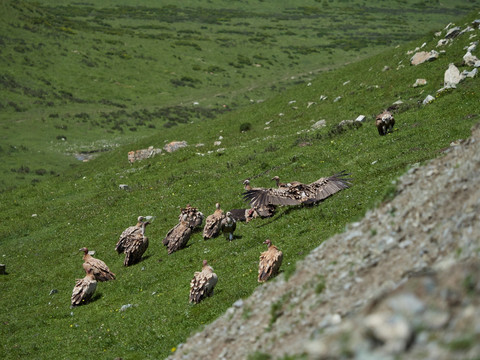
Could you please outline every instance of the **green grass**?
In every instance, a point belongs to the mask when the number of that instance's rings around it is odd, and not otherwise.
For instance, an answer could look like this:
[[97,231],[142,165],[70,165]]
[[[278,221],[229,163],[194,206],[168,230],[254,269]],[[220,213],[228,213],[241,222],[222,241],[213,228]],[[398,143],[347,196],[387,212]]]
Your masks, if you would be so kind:
[[[317,74],[372,55],[390,47],[416,38],[421,34],[441,28],[447,23],[477,7],[478,1],[450,1],[444,4],[416,0],[394,1],[324,1],[306,0],[294,5],[289,2],[265,2],[183,1],[181,6],[176,2],[143,1],[141,5],[134,1],[109,1],[85,2],[44,0],[35,2],[7,0],[0,4],[0,127],[0,154],[5,160],[0,163],[0,191],[57,175],[73,164],[78,153],[113,149],[120,145],[129,144],[182,123],[202,122],[223,112],[241,108],[281,93],[295,84],[311,81]],[[42,169],[47,171],[43,176],[36,173]]]
[[[269,237],[284,253],[282,271],[286,276],[294,271],[296,263],[328,237],[343,230],[348,223],[361,219],[367,210],[392,197],[392,182],[412,165],[435,157],[454,140],[468,137],[470,127],[479,120],[479,79],[467,79],[454,91],[439,97],[428,106],[419,105],[424,97],[442,86],[444,72],[450,62],[459,63],[469,41],[468,34],[457,39],[437,61],[415,67],[409,65],[407,51],[427,41],[427,48],[434,48],[437,40],[430,35],[340,68],[313,76],[262,102],[241,106],[237,109],[166,128],[160,125],[154,130],[109,135],[93,125],[83,125],[83,117],[74,114],[107,111],[98,101],[101,88],[93,92],[79,89],[74,95],[80,98],[91,96],[91,102],[78,105],[74,101],[57,99],[53,107],[22,103],[27,109],[23,112],[2,112],[2,127],[28,149],[11,149],[11,157],[23,151],[26,157],[37,151],[43,151],[38,167],[22,161],[7,159],[16,170],[24,164],[33,170],[44,168],[49,171],[57,160],[60,171],[44,176],[44,181],[21,184],[0,193],[0,262],[6,263],[8,275],[0,277],[1,302],[0,319],[0,356],[7,359],[24,358],[82,358],[87,350],[97,358],[145,359],[165,357],[190,335],[219,316],[238,299],[248,297],[257,286],[258,256],[265,249],[264,240]],[[315,207],[280,208],[273,218],[238,225],[234,242],[226,242],[223,237],[205,242],[199,233],[193,235],[187,248],[168,256],[161,242],[168,230],[176,224],[180,208],[189,203],[208,215],[219,201],[223,209],[246,207],[241,198],[243,179],[250,178],[253,186],[272,186],[271,177],[278,174],[282,179],[309,182],[345,169],[353,174],[354,185]],[[75,279],[83,276],[81,255],[77,250],[86,245],[116,273],[117,281],[99,284],[93,303],[71,310],[69,302]],[[135,222],[137,215],[156,215],[156,221],[146,229],[150,245],[143,262],[124,269],[122,256],[117,256],[114,247],[120,233]],[[189,281],[206,258],[219,276],[215,295],[196,306],[188,303]],[[189,146],[174,153],[162,155],[130,165],[127,161],[127,151],[152,146],[159,147],[171,140],[186,140]],[[400,98],[404,103],[395,115],[395,132],[379,137],[373,122],[374,116]],[[98,149],[105,138],[108,150],[89,163],[71,162],[58,158],[70,145],[73,153],[92,142],[90,149]],[[162,106],[154,104],[150,79],[142,76],[146,83],[135,106],[129,104],[126,110],[129,118],[135,109],[147,109],[149,115]],[[341,120],[356,118],[361,113],[369,118],[362,127],[339,133],[334,129]],[[327,127],[316,131],[306,131],[319,119],[326,119]],[[32,10],[51,13],[50,2],[45,1]],[[411,85],[422,76],[429,81],[425,87],[414,89]],[[225,151],[220,155],[213,144],[220,135]],[[51,136],[66,134],[67,141],[51,143]],[[68,81],[60,71],[56,92]],[[111,99],[130,96],[123,87]],[[188,92],[180,92],[170,101],[172,106]],[[1,145],[5,153],[13,143],[4,139]],[[47,145],[34,134],[50,135]],[[250,122],[250,130],[241,133],[240,126]],[[118,184],[129,184],[131,191],[120,190]],[[127,66],[118,70],[130,75],[133,70]],[[106,15],[103,21],[120,22],[116,14],[111,20]],[[463,24],[478,17],[474,14],[458,23]],[[134,305],[121,313],[120,308],[127,303]],[[123,34],[116,35],[128,42],[132,40]],[[30,180],[33,174],[16,174]],[[20,101],[26,101],[24,95],[15,93]],[[142,23],[131,18],[132,27]],[[85,29],[86,44],[91,42]],[[392,69],[382,72],[386,64]]]

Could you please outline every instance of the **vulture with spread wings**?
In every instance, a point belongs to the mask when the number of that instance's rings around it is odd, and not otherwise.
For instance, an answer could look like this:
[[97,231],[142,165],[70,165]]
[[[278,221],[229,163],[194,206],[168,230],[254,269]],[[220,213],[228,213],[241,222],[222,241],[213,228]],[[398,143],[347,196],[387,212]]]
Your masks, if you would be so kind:
[[296,181],[288,183],[280,183],[278,177],[273,178],[277,183],[278,188],[252,188],[243,193],[244,200],[250,202],[251,207],[260,207],[270,205],[289,205],[312,204],[321,201],[338,192],[349,187],[351,179],[347,178],[350,174],[343,171],[329,177],[320,178],[316,181],[309,184],[304,184]]

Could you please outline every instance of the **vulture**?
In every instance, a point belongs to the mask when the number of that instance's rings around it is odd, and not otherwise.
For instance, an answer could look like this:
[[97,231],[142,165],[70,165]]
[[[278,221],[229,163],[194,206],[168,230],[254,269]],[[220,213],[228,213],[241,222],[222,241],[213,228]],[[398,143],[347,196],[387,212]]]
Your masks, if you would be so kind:
[[259,265],[258,278],[258,282],[264,282],[277,274],[281,265],[283,258],[283,253],[277,247],[272,244],[271,240],[267,239],[263,244],[267,244],[268,248],[267,251],[261,253],[260,258]]
[[309,184],[303,184],[297,181],[284,184],[279,183],[278,188],[251,188],[243,193],[244,200],[249,201],[251,206],[255,208],[259,208],[271,205],[289,205],[312,204],[323,200],[341,190],[349,187],[350,179],[345,176],[351,175],[343,171],[329,177],[321,178],[314,182]]
[[148,238],[145,235],[145,227],[151,223],[147,221],[146,222],[144,217],[140,216],[136,225],[129,227],[124,231],[123,231],[117,244],[115,250],[120,254],[125,252],[124,266],[129,266],[139,262],[147,249],[149,244]]
[[395,121],[393,116],[392,113],[387,110],[376,116],[376,121],[375,123],[379,133],[381,136],[385,135],[389,132],[393,132],[394,124],[395,126]]
[[115,274],[111,272],[107,265],[102,260],[94,258],[88,253],[88,249],[85,247],[78,250],[84,252],[83,261],[84,259],[83,267],[88,274],[88,269],[92,270],[93,274],[95,277],[96,281],[102,281],[100,282],[111,280],[115,280]]
[[226,212],[226,216],[222,219],[221,224],[221,229],[226,238],[227,237],[229,241],[233,240],[233,234],[236,228],[236,221],[230,211]]
[[179,216],[179,220],[180,222],[182,218],[186,213],[187,217],[187,220],[192,230],[195,230],[196,228],[201,226],[204,218],[204,215],[195,207],[193,207],[189,204],[187,204],[185,209],[181,209],[181,212]]
[[178,250],[182,249],[186,246],[191,235],[193,230],[188,220],[188,214],[183,214],[179,223],[169,231],[163,241],[163,244],[168,248],[168,255]]
[[193,303],[197,304],[203,300],[204,298],[212,296],[214,292],[214,288],[217,283],[218,279],[217,275],[213,272],[213,268],[207,264],[207,260],[203,260],[203,266],[201,272],[195,272],[193,278],[190,283],[190,290],[189,301]]
[[77,279],[72,293],[71,300],[71,307],[79,306],[89,301],[93,295],[95,291],[97,286],[97,282],[95,278],[92,268],[88,268],[86,271],[86,276],[82,279]]
[[[249,209],[246,209],[245,214],[245,220],[247,223],[253,219],[259,217],[264,218],[268,217],[272,217],[275,213],[275,205],[269,204],[265,204],[267,205],[253,206]],[[254,189],[250,186],[250,182],[248,179],[243,182],[246,193]]]
[[203,236],[204,240],[210,239],[218,236],[221,230],[221,223],[225,216],[223,212],[220,207],[220,203],[216,203],[216,209],[213,214],[209,215],[206,219],[206,223],[203,232]]

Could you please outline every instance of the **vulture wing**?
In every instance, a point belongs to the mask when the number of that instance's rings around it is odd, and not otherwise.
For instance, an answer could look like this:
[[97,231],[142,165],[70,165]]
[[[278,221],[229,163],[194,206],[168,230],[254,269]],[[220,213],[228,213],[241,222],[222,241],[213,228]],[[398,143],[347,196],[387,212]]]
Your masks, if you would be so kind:
[[194,276],[190,283],[190,292],[189,301],[196,304],[200,302],[205,298],[213,295],[214,288],[218,280],[217,275],[211,271],[202,270],[201,272],[195,272]]
[[131,241],[132,237],[135,237],[141,234],[141,227],[137,226],[131,226],[124,230],[120,236],[119,240],[116,245],[115,249],[119,254],[123,253],[129,242]]
[[350,174],[343,171],[339,173],[326,178],[321,178],[314,182],[308,185],[312,191],[313,196],[308,199],[305,203],[312,203],[320,201],[325,199],[341,190],[348,188],[351,183],[351,179],[346,177],[350,175]]
[[271,277],[275,276],[278,272],[280,268],[283,258],[283,254],[277,247],[272,245],[267,251],[263,252],[260,256],[258,278],[258,282],[265,282]]
[[147,249],[149,244],[149,239],[145,236],[140,235],[131,241],[128,246],[125,250],[125,254],[126,254],[124,262],[124,266],[129,266],[139,262]]
[[277,188],[254,188],[243,193],[244,200],[249,201],[252,207],[258,208],[265,207],[269,205],[291,205],[308,204],[317,202],[323,200],[341,190],[349,187],[350,179],[345,177],[350,175],[344,171],[326,178],[321,178],[310,184],[304,184],[297,182],[293,182]]
[[111,280],[115,280],[115,275],[102,260],[91,257],[93,256],[89,256],[85,260],[83,267],[87,272],[87,268],[93,269],[92,270],[96,280],[101,282]]
[[245,201],[249,201],[251,206],[257,208],[264,206],[271,205],[297,205],[301,204],[301,199],[298,199],[295,193],[291,188],[282,187],[280,188],[254,188],[250,190],[244,191],[243,196]]
[[175,226],[172,230],[170,230],[163,242],[167,247],[169,255],[170,254],[185,247],[187,244],[192,233],[192,229],[186,222],[181,222]]
[[233,209],[229,211],[232,213],[232,217],[238,222],[239,221],[246,221],[246,212],[250,209]]
[[218,236],[221,230],[221,222],[224,217],[222,213],[214,212],[216,213],[212,214],[207,217],[205,226],[203,230],[203,237],[204,239],[208,239],[213,238]]
[[77,279],[72,293],[71,300],[71,307],[78,306],[89,301],[93,295],[96,289],[97,283],[94,277],[87,274],[83,279]]

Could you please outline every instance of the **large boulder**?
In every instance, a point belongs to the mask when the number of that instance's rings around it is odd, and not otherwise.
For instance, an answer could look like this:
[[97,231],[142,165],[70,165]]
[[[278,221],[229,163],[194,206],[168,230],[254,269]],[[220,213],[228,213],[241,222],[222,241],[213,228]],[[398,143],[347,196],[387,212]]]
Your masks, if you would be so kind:
[[429,52],[423,51],[415,53],[411,59],[410,60],[411,65],[418,65],[427,61],[433,61],[437,59],[439,55],[439,54],[436,50],[432,50]]
[[450,87],[455,88],[458,83],[464,79],[464,77],[460,72],[458,68],[452,63],[451,64],[450,62],[449,67],[445,72],[444,77],[444,87]]

